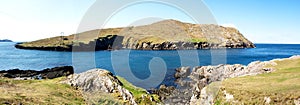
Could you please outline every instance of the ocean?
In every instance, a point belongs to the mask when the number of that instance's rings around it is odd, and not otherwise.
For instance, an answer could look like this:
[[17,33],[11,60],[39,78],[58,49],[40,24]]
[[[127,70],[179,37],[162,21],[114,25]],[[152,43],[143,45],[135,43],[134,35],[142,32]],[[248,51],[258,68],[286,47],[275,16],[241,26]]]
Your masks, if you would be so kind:
[[[210,65],[227,64],[241,64],[246,65],[254,61],[266,61],[278,58],[286,58],[295,55],[300,55],[300,44],[256,44],[257,48],[247,49],[229,49],[207,50],[185,50],[163,51],[152,51],[130,50],[107,51],[85,52],[61,52],[49,51],[27,50],[23,50],[14,48],[15,42],[0,42],[0,70],[18,69],[27,70],[40,70],[60,66],[74,66],[76,74],[94,68],[99,68],[108,70],[119,76],[123,77],[133,84],[145,88],[150,88],[149,81],[159,81],[161,84],[174,85],[172,81],[176,68],[183,66],[189,66],[189,67]],[[164,78],[162,84],[160,78]]]

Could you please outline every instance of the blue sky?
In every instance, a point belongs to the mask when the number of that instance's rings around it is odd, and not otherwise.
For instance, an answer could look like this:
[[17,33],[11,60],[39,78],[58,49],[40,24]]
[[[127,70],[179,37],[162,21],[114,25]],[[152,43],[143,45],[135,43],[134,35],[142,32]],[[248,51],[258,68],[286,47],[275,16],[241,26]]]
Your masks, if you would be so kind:
[[[300,1],[298,0],[204,0],[205,4],[209,8],[220,25],[229,25],[238,28],[247,38],[256,43],[300,43],[299,27],[300,23]],[[61,32],[65,32],[66,36],[68,34],[76,33],[79,24],[82,18],[96,0],[0,0],[0,39],[8,38],[17,41],[28,41],[60,35]],[[144,5],[136,5],[123,10],[112,17],[106,27],[113,27],[130,25],[140,17],[174,18],[183,21],[191,22],[191,19],[182,12],[170,7],[161,5],[146,4]]]
[[246,37],[255,42],[260,43],[300,43],[300,29],[299,31],[300,25],[300,0],[205,0],[206,4],[211,10],[217,19],[218,23],[223,24],[230,23],[235,25]]

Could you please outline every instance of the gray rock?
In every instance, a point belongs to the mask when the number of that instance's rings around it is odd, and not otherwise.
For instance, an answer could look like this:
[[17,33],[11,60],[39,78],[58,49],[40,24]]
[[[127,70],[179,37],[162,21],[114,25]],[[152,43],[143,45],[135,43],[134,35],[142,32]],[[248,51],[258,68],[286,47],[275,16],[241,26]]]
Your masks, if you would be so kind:
[[180,67],[182,68],[178,68],[177,67],[176,72],[174,76],[176,79],[183,78],[187,77],[190,73],[190,67]]
[[90,94],[91,93],[103,92],[106,93],[112,93],[120,95],[122,97],[123,101],[128,101],[130,104],[135,105],[137,104],[134,99],[134,97],[131,92],[124,88],[122,86],[121,82],[110,72],[105,70],[99,69],[94,69],[79,74],[75,74],[68,79],[67,82],[68,83],[72,86],[73,86],[85,92]]
[[[213,100],[216,95],[216,93],[219,89],[218,85],[213,87],[208,88],[207,86],[212,83],[215,82],[219,81],[223,81],[224,79],[237,77],[251,75],[255,75],[264,73],[268,73],[274,71],[272,68],[264,68],[264,66],[270,64],[274,65],[275,62],[271,61],[267,62],[260,62],[256,61],[258,62],[253,62],[251,63],[247,66],[238,64],[232,65],[228,65],[206,66],[202,66],[196,67],[192,69],[191,73],[189,73],[191,68],[187,67],[181,67],[177,69],[176,68],[176,72],[174,76],[176,78],[175,82],[177,85],[176,89],[175,89],[169,92],[171,93],[165,94],[158,94],[159,96],[163,95],[164,98],[162,99],[165,104],[173,104],[177,103],[184,104],[191,104],[195,105],[202,104],[213,104]],[[169,87],[163,86],[157,90],[160,92]]]

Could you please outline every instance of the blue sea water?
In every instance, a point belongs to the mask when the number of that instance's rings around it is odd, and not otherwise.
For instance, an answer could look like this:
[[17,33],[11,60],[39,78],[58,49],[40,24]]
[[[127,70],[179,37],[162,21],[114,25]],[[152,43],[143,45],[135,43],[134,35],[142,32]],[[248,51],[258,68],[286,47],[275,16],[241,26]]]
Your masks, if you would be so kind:
[[[83,72],[89,69],[96,68],[100,68],[108,70],[127,79],[135,85],[146,88],[152,87],[147,85],[149,81],[139,81],[135,79],[144,80],[151,77],[157,78],[158,79],[153,81],[160,81],[159,78],[165,77],[164,84],[172,85],[172,82],[167,82],[172,80],[176,68],[183,66],[191,66],[189,67],[197,66],[225,64],[242,64],[246,65],[253,61],[265,61],[277,58],[286,58],[295,55],[300,55],[300,44],[256,44],[257,48],[249,49],[232,49],[210,50],[193,50],[159,51],[150,51],[130,50],[108,51],[86,52],[60,52],[48,51],[28,50],[24,50],[13,48],[16,43],[6,42],[2,42],[0,45],[0,70],[7,70],[16,68],[26,70],[40,70],[60,66],[74,66],[77,73]],[[131,78],[133,75],[135,78]],[[163,74],[166,73],[166,76]]]

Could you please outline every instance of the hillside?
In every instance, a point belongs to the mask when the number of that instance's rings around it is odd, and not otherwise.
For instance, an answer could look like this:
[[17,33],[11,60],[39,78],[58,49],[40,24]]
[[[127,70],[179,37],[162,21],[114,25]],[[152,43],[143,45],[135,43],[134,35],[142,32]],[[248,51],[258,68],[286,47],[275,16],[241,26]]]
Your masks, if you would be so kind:
[[187,49],[198,49],[221,48],[255,48],[254,44],[244,37],[237,29],[210,24],[195,24],[185,23],[175,20],[166,20],[158,22],[151,24],[142,26],[130,27],[116,28],[100,29],[88,31],[74,35],[66,36],[61,36],[50,38],[43,39],[31,42],[28,42],[16,45],[17,48],[26,49],[50,50],[65,51],[71,51],[75,47],[83,48],[89,50],[94,50],[121,49],[123,48],[128,49],[151,50],[164,50]]

